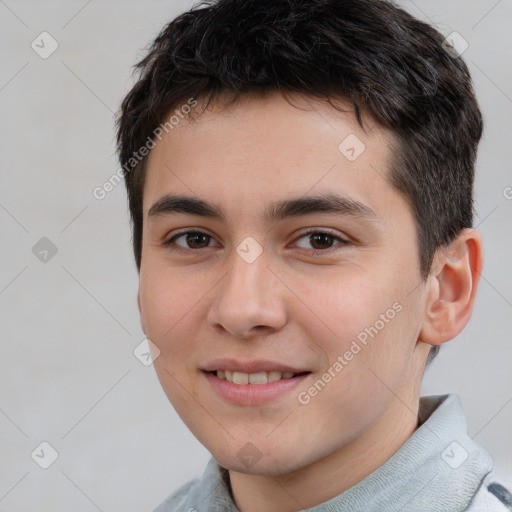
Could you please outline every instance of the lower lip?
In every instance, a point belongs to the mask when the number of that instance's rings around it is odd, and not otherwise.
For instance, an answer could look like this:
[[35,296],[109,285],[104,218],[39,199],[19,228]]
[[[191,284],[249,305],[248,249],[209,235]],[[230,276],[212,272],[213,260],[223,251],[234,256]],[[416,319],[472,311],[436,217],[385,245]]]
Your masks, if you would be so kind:
[[229,382],[224,379],[218,378],[215,374],[207,372],[203,372],[207,380],[215,392],[224,399],[232,403],[239,405],[258,405],[269,401],[294,389],[307,378],[311,374],[304,374],[288,379],[283,379],[274,382],[263,384],[250,384],[242,385]]

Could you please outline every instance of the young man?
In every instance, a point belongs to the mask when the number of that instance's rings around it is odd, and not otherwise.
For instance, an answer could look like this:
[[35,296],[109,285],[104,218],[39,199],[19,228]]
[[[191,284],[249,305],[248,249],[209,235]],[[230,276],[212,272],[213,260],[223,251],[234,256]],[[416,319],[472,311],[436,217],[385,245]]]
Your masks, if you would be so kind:
[[213,456],[202,477],[180,488],[157,511],[414,511],[511,510],[510,493],[492,476],[492,457],[468,436],[460,402],[455,395],[419,397],[424,368],[442,344],[459,334],[471,315],[482,265],[481,237],[472,227],[472,187],[477,146],[483,126],[466,66],[437,31],[384,0],[221,0],[197,7],[166,25],[139,66],[142,75],[122,104],[117,143],[128,190],[136,262],[140,272],[139,305],[142,328],[154,349],[154,366],[167,396],[187,426]]

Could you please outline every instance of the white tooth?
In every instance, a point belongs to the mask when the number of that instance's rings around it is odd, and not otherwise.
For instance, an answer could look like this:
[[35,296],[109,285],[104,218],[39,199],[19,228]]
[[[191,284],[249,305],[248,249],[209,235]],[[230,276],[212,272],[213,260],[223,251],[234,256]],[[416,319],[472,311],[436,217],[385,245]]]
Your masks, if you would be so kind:
[[272,371],[268,372],[268,382],[274,382],[280,380],[282,375],[281,372],[275,371]]
[[268,376],[266,372],[258,372],[260,373],[255,373],[249,374],[249,383],[252,384],[266,384],[268,381]]
[[233,372],[233,383],[238,384],[249,384],[249,374],[240,372]]
[[235,372],[227,370],[217,370],[216,373],[217,377],[233,383],[241,385],[252,384],[259,385],[278,381],[282,379],[289,379],[296,375],[292,372],[284,372],[282,373],[277,371],[263,372],[258,372],[249,374],[242,372]]

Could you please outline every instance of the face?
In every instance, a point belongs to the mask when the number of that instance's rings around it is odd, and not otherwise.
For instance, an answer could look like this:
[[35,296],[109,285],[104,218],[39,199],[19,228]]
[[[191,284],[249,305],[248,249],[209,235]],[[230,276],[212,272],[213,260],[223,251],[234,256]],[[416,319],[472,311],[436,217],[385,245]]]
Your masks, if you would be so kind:
[[412,371],[426,294],[420,274],[415,221],[405,200],[387,181],[393,152],[393,136],[368,120],[363,131],[348,107],[344,114],[319,101],[296,96],[292,106],[278,93],[260,97],[247,96],[227,110],[211,107],[193,122],[184,119],[158,143],[149,156],[144,193],[143,242],[139,297],[142,328],[161,353],[154,363],[162,387],[183,421],[223,467],[252,474],[281,474],[303,468],[357,441],[386,415],[398,398],[422,378]]

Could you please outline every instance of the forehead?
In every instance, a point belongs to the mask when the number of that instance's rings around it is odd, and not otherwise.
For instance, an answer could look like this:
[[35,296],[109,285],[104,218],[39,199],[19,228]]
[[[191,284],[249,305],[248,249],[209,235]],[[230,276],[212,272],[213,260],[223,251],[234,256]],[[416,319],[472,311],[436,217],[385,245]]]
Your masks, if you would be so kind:
[[310,194],[338,193],[378,211],[386,206],[397,194],[388,182],[389,168],[393,159],[394,136],[369,119],[364,119],[364,129],[358,124],[352,107],[341,102],[335,104],[344,111],[337,110],[326,102],[301,95],[293,95],[288,100],[277,92],[262,96],[246,95],[228,108],[221,102],[211,104],[205,112],[200,101],[191,120],[185,117],[158,141],[148,157],[144,194],[144,215],[166,193],[200,197],[209,202],[221,205],[227,216],[255,216],[269,211],[267,205],[291,197],[298,197]]

